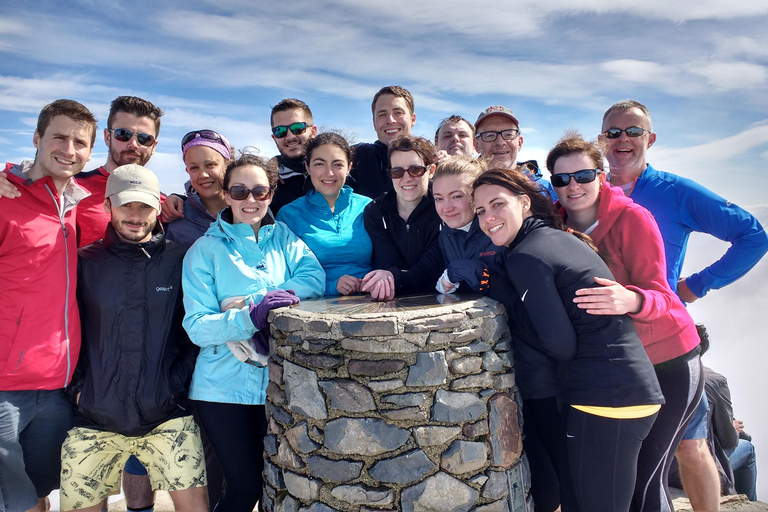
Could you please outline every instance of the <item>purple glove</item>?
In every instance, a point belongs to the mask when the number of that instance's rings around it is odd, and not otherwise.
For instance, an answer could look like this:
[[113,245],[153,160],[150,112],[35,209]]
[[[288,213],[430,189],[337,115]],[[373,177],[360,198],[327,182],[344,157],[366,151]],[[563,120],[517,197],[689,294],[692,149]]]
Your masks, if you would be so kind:
[[249,307],[249,315],[255,327],[259,330],[265,329],[268,325],[267,317],[271,309],[283,307],[299,303],[299,299],[293,290],[275,290],[267,293],[258,304],[251,304]]
[[269,355],[269,342],[270,332],[268,328],[266,328],[258,331],[254,334],[251,340],[255,349],[259,354],[264,355]]

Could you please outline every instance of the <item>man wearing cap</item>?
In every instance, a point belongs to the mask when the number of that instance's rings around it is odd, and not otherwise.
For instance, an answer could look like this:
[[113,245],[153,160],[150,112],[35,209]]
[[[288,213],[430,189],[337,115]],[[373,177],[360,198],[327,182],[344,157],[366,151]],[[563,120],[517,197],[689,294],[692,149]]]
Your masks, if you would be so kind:
[[[490,167],[509,169],[518,169],[517,161],[518,153],[523,144],[523,138],[520,132],[519,122],[510,109],[503,106],[491,106],[480,113],[475,123],[475,148],[480,156],[488,160]],[[528,166],[521,169],[533,181],[539,184],[542,190],[546,190],[551,197],[553,202],[557,200],[557,196],[550,182],[535,173],[528,172]]]
[[0,198],[0,266],[3,270],[0,286],[0,511],[47,510],[46,496],[59,486],[60,446],[72,421],[72,408],[64,393],[76,365],[80,348],[80,321],[75,293],[76,273],[75,207],[88,194],[71,178],[81,171],[91,156],[97,127],[95,118],[85,106],[73,100],[57,100],[41,109],[33,139],[36,150],[35,161],[25,161],[20,165],[6,164],[5,172],[19,193],[15,199]]
[[136,163],[113,169],[106,182],[104,208],[111,218],[104,239],[80,250],[78,265],[78,294],[82,326],[82,355],[68,392],[77,404],[74,428],[70,430],[62,448],[61,493],[62,510],[105,510],[108,495],[119,492],[122,467],[132,453],[147,469],[154,489],[168,490],[177,510],[208,510],[204,456],[199,431],[187,404],[186,395],[197,352],[182,326],[183,314],[181,276],[185,247],[165,239],[156,221],[160,206],[160,190],[156,175]]

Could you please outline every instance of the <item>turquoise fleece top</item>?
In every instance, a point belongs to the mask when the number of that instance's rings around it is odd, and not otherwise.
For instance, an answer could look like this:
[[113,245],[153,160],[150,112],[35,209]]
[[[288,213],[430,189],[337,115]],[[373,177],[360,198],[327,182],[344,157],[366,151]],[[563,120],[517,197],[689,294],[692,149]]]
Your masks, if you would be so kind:
[[[250,318],[248,305],[259,302],[268,291],[280,289],[292,289],[300,299],[321,297],[326,274],[308,247],[281,222],[273,222],[268,216],[263,219],[257,240],[250,225],[241,223],[233,224],[231,209],[226,207],[203,236],[194,243],[185,256],[182,273],[185,314],[183,324],[192,342],[201,347],[190,386],[189,398],[203,401],[251,405],[265,403],[268,369],[254,366],[239,361],[226,346],[226,342],[250,339],[257,330]],[[225,298],[245,297],[246,307],[221,312],[220,305]]]
[[366,205],[371,202],[370,198],[354,193],[350,187],[345,185],[341,190],[335,205],[335,212],[331,210],[323,196],[314,190],[280,209],[277,217],[278,221],[284,222],[299,238],[305,242],[316,256],[326,273],[325,296],[339,296],[337,289],[338,279],[345,274],[361,278],[372,269],[372,243],[363,223],[363,212]]

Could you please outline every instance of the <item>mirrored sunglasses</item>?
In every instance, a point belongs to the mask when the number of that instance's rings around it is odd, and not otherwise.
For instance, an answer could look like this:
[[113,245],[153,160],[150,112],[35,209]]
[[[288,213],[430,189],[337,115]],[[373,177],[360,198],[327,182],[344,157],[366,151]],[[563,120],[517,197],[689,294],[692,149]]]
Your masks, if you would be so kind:
[[646,131],[650,131],[639,127],[630,127],[624,130],[616,128],[611,128],[603,132],[606,138],[611,139],[616,139],[620,137],[623,131],[629,138],[634,138],[642,136]]
[[300,135],[304,133],[306,129],[312,126],[312,125],[305,122],[297,122],[290,125],[284,125],[276,126],[272,128],[272,132],[275,138],[283,138],[287,136],[289,129],[292,134],[296,135]]
[[[124,142],[130,141],[134,134],[134,132],[130,130],[122,128],[116,129],[108,129],[114,136],[118,140]],[[143,146],[151,146],[155,141],[155,137],[152,135],[144,133],[136,133],[137,142]]]

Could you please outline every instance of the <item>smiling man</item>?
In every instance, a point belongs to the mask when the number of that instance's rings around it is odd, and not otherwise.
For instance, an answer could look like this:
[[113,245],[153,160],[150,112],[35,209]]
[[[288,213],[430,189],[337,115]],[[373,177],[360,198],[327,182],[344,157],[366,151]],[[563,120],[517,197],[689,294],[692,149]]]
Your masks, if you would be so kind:
[[[503,106],[491,106],[480,113],[475,123],[475,149],[479,152],[481,157],[488,161],[489,168],[516,169],[518,154],[523,144],[523,140],[518,121],[510,109]],[[550,182],[538,175],[523,170],[530,179],[539,184],[540,188],[548,193],[553,202],[557,200],[557,196]]]
[[460,115],[452,115],[442,120],[437,129],[435,135],[435,143],[437,150],[437,166],[451,156],[462,155],[471,158],[474,152],[474,128],[471,123]]
[[6,164],[5,172],[18,191],[16,199],[0,198],[0,265],[4,270],[0,285],[0,454],[0,511],[47,510],[46,495],[59,486],[60,448],[72,420],[72,407],[66,399],[63,388],[69,383],[77,361],[80,348],[80,322],[75,292],[76,272],[75,206],[88,194],[71,179],[81,171],[90,158],[95,139],[96,120],[86,107],[74,100],[57,100],[41,109],[33,139],[37,152],[33,162],[26,161],[20,165]]
[[380,89],[373,98],[372,106],[373,125],[379,139],[373,143],[360,143],[355,146],[354,161],[351,174],[355,181],[351,185],[356,193],[375,199],[380,195],[392,189],[392,181],[386,171],[389,164],[388,155],[388,146],[391,141],[401,135],[410,135],[416,120],[413,97],[409,91],[400,86],[387,86]]

